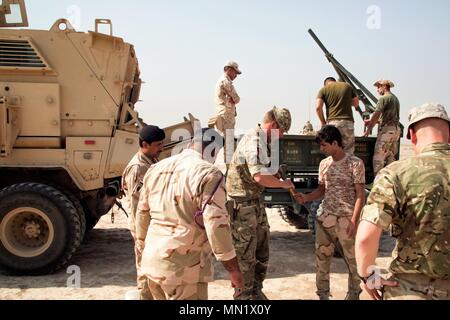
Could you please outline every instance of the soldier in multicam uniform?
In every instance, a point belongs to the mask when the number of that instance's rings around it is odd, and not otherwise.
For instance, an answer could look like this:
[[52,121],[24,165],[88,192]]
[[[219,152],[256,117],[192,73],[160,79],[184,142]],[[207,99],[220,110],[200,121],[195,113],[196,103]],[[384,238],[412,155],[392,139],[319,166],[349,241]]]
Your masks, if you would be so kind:
[[[366,284],[362,287],[373,299],[418,300],[450,300],[450,153],[449,138],[450,124],[447,112],[442,105],[426,104],[412,110],[409,117],[408,139],[411,139],[417,156],[412,158],[396,162],[385,168],[379,173],[362,215],[356,242],[356,255],[359,273]],[[397,238],[397,244],[390,267],[391,277],[388,281],[384,279],[373,269],[378,250],[379,240],[383,229],[388,229],[390,225],[393,236]],[[384,296],[378,291],[384,291]]]
[[[158,161],[158,157],[163,147],[163,141],[165,138],[165,134],[163,130],[155,126],[146,126],[139,132],[139,141],[140,149],[127,166],[123,173],[122,182],[122,188],[125,193],[126,199],[129,205],[129,213],[128,225],[134,241],[136,241],[135,224],[136,213],[139,200],[140,192],[145,174],[150,166]],[[152,296],[148,288],[146,277],[142,275],[140,268],[141,258],[141,254],[135,245],[135,252],[137,276],[137,285],[139,297],[135,299],[148,300],[152,300]]]
[[307,121],[300,134],[301,135],[311,136],[315,136],[316,134],[315,130],[314,130],[313,126],[310,121]]
[[387,80],[379,80],[373,85],[377,87],[378,93],[382,96],[379,100],[375,111],[371,119],[365,121],[367,128],[364,136],[369,136],[375,125],[379,123],[379,127],[373,159],[373,166],[375,176],[387,165],[388,165],[395,161],[398,153],[398,145],[401,134],[401,130],[399,121],[400,117],[400,103],[398,99],[390,90],[394,87],[394,82]]
[[243,272],[245,285],[242,294],[236,299],[243,300],[266,300],[267,298],[262,291],[263,285],[266,275],[269,259],[269,241],[270,229],[264,205],[261,197],[264,187],[290,189],[295,187],[291,181],[280,181],[279,177],[275,177],[279,169],[275,167],[274,172],[269,171],[271,139],[278,139],[291,128],[291,116],[289,110],[275,107],[265,115],[263,123],[243,137],[238,145],[230,164],[227,179],[227,189],[229,200],[227,204],[230,213],[234,245],[238,258],[240,268]]
[[358,300],[361,292],[355,257],[355,236],[357,223],[365,201],[365,167],[363,161],[357,157],[345,154],[342,145],[342,137],[339,130],[333,126],[326,126],[317,134],[317,141],[320,145],[320,150],[330,157],[321,162],[319,170],[319,189],[307,195],[299,193],[296,197],[297,201],[302,204],[323,198],[323,214],[318,218],[319,222],[316,231],[316,258],[317,268],[316,283],[320,300],[329,300],[330,294],[330,267],[337,240],[342,248],[349,269],[348,292],[345,300]]
[[[336,126],[341,132],[343,141],[344,151],[353,156],[355,149],[355,137],[354,120],[352,106],[356,108],[359,106],[359,99],[351,86],[344,82],[336,82],[336,78],[330,77],[324,80],[324,86],[318,93],[316,105],[316,111],[323,128],[326,124]],[[326,107],[326,120],[323,111],[324,103]]]
[[[144,179],[136,221],[136,230],[137,242],[143,250],[141,269],[148,278],[150,290],[155,300],[208,300],[208,282],[213,281],[212,252],[230,274],[232,285],[240,291],[243,285],[243,279],[238,264],[230,230],[229,217],[225,206],[226,198],[224,182],[222,173],[212,165],[216,152],[223,143],[223,138],[213,129],[207,132],[205,128],[201,133],[197,133],[191,146],[180,154],[164,160],[149,168]],[[205,150],[211,150],[211,143],[218,144],[210,156]],[[216,139],[209,139],[206,135],[212,136]]]

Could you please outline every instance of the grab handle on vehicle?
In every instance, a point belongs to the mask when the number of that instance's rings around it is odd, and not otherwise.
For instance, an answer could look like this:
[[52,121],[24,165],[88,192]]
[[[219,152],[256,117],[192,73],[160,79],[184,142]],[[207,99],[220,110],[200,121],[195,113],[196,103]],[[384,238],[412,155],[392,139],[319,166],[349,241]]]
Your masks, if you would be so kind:
[[96,19],[95,22],[95,32],[98,33],[99,31],[99,25],[109,25],[110,29],[110,36],[113,36],[113,32],[112,21],[109,19]]

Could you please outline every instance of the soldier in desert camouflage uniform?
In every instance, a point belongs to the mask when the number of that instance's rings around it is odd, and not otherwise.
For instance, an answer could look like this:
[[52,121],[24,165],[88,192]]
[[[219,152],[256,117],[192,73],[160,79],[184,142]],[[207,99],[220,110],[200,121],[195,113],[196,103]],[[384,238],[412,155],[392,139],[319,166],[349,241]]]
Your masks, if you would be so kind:
[[242,74],[238,64],[233,61],[229,61],[225,64],[224,73],[219,80],[216,86],[215,96],[216,114],[213,118],[210,119],[208,124],[210,128],[216,128],[221,133],[225,140],[224,149],[220,151],[223,152],[223,159],[218,159],[227,165],[231,159],[235,148],[234,137],[234,132],[237,114],[236,105],[240,103],[240,98],[232,82],[237,78],[237,76]]
[[[417,156],[394,163],[382,170],[376,179],[374,186],[362,215],[357,237],[356,252],[359,273],[366,283],[363,287],[373,299],[382,299],[380,292],[384,290],[384,299],[407,300],[450,300],[450,145],[449,147],[450,125],[448,115],[443,105],[426,104],[412,110],[409,117],[408,139],[411,139]],[[390,225],[393,237],[397,238],[397,244],[390,267],[391,277],[388,282],[371,270],[375,264],[379,241],[383,229],[388,229]]]
[[215,117],[210,120],[210,125],[214,125],[225,137],[227,130],[234,130],[235,126],[235,119],[237,114],[236,109],[236,105],[240,103],[240,98],[232,82],[237,78],[237,76],[242,74],[237,63],[233,61],[228,61],[224,68],[224,73],[217,83],[216,88],[215,97],[216,111],[217,113]]
[[205,135],[206,130],[196,135],[190,148],[177,155],[162,161],[150,168],[145,176],[136,219],[136,235],[138,244],[143,250],[141,267],[143,273],[148,277],[150,290],[155,300],[204,300],[208,298],[207,286],[213,279],[212,253],[221,262],[230,274],[232,285],[240,290],[243,285],[243,279],[237,261],[229,224],[229,217],[225,207],[226,197],[222,173],[212,165],[215,156],[204,153],[213,141],[219,145],[216,149],[220,148],[223,143],[222,137],[215,131],[211,129],[215,139],[208,139]]
[[[125,193],[126,199],[129,205],[129,212],[128,225],[134,241],[136,240],[135,229],[135,218],[144,176],[150,166],[158,161],[158,157],[163,147],[163,141],[165,138],[165,134],[163,130],[155,126],[146,126],[139,132],[139,139],[140,149],[127,166],[123,173],[122,184],[122,188]],[[139,293],[140,300],[151,300],[152,296],[148,288],[146,277],[140,272],[141,254],[135,246],[135,253],[137,276],[137,286]]]
[[313,125],[309,122],[311,121],[307,121],[307,122],[303,128],[303,129],[300,134],[301,135],[311,136],[315,136],[316,134],[315,129],[314,131]]
[[325,126],[317,135],[317,141],[320,145],[320,150],[330,157],[321,162],[319,170],[319,188],[310,194],[306,195],[299,193],[296,200],[302,204],[324,198],[322,214],[318,218],[320,224],[316,229],[316,251],[317,273],[316,277],[317,293],[321,300],[328,300],[330,295],[330,267],[337,240],[342,249],[349,268],[348,291],[346,300],[358,300],[361,292],[360,287],[360,280],[357,273],[355,255],[355,237],[357,223],[365,200],[364,186],[365,182],[365,169],[363,161],[357,157],[345,154],[342,145],[342,137],[339,130],[333,126]]
[[399,121],[400,113],[400,103],[398,99],[390,90],[394,87],[394,82],[387,80],[379,80],[373,85],[377,87],[378,93],[382,96],[379,100],[375,111],[371,119],[365,121],[367,128],[364,136],[368,137],[376,124],[379,123],[379,129],[373,159],[374,174],[377,175],[381,169],[395,161],[398,153],[398,145],[401,134],[401,130]]
[[231,220],[234,244],[238,258],[240,267],[244,275],[245,285],[244,290],[238,299],[243,300],[263,300],[268,298],[262,292],[263,282],[266,276],[269,259],[269,239],[270,231],[266,213],[261,197],[264,187],[289,189],[294,187],[291,181],[281,181],[275,176],[280,168],[275,168],[273,173],[268,170],[270,163],[270,139],[277,139],[290,129],[291,123],[291,115],[287,109],[274,108],[266,114],[262,125],[245,135],[238,145],[230,165],[227,180],[228,203]]

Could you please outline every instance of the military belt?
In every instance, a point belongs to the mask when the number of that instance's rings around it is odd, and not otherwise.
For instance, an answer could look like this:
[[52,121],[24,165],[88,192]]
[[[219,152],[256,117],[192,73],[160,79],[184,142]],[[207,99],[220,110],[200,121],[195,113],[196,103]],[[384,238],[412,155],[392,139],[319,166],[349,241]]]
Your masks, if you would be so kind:
[[235,197],[230,197],[228,201],[226,203],[226,208],[231,220],[232,221],[236,220],[238,212],[239,212],[240,208],[245,207],[249,207],[255,205],[259,205],[260,201],[261,201],[260,198],[256,198],[252,199]]

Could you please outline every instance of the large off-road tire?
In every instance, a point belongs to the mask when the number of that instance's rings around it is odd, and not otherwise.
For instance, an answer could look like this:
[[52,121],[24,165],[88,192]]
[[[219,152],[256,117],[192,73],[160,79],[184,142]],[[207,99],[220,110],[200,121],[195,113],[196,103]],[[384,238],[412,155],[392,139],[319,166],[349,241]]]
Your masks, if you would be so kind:
[[66,195],[70,200],[74,206],[80,219],[81,237],[81,241],[83,241],[86,233],[87,228],[87,224],[86,215],[84,210],[78,198],[71,193],[66,193]]
[[0,193],[0,263],[9,271],[17,274],[28,275],[40,275],[52,273],[65,266],[79,246],[82,239],[82,228],[77,208],[67,196],[53,187],[44,184],[32,183],[22,183],[5,188]]
[[54,183],[50,182],[44,182],[45,185],[48,185],[62,192],[63,193],[68,197],[75,207],[80,218],[81,233],[81,240],[83,241],[86,231],[86,215],[84,209],[81,204],[80,200],[70,191]]
[[296,214],[292,208],[288,206],[279,206],[274,208],[279,211],[279,213],[283,220],[292,226],[300,230],[309,228],[308,227],[306,217]]

